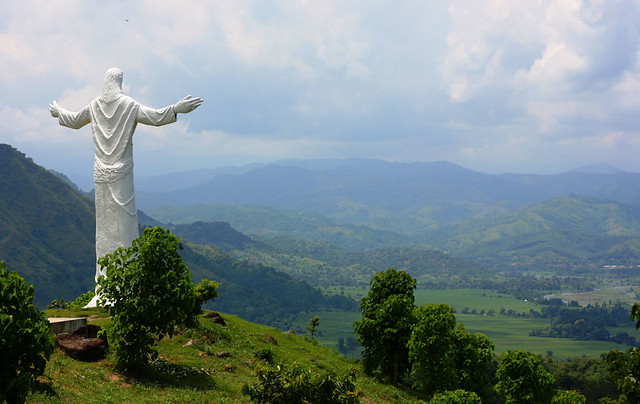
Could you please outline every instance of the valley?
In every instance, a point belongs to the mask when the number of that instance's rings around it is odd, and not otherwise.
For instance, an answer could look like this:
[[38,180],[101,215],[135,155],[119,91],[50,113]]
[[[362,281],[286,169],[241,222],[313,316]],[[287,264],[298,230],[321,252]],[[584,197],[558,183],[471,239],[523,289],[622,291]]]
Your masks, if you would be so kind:
[[[457,317],[473,332],[484,332],[494,340],[498,352],[517,346],[544,355],[549,351],[560,358],[585,355],[595,357],[613,348],[625,348],[615,342],[532,336],[530,331],[548,326],[550,320],[531,313],[541,313],[545,297],[585,306],[621,305],[627,310],[635,300],[640,278],[640,175],[615,171],[607,173],[579,171],[555,175],[486,175],[449,163],[411,164],[364,160],[298,161],[178,174],[140,181],[140,225],[163,225],[183,239],[183,256],[195,282],[205,277],[221,282],[220,297],[209,308],[284,330],[291,328],[303,333],[307,323],[315,314],[321,316],[320,341],[335,347],[353,337],[353,323],[358,317],[360,300],[367,292],[369,281],[376,272],[392,268],[405,271],[417,280],[416,304],[447,303],[455,308]],[[93,287],[93,207],[91,201],[58,174],[47,171],[10,146],[2,144],[0,164],[0,222],[4,231],[0,243],[0,258],[36,286],[36,305],[43,308],[54,299],[71,300]],[[625,332],[635,338],[635,330],[624,324],[609,328],[612,335]],[[159,192],[165,183],[167,192]]]

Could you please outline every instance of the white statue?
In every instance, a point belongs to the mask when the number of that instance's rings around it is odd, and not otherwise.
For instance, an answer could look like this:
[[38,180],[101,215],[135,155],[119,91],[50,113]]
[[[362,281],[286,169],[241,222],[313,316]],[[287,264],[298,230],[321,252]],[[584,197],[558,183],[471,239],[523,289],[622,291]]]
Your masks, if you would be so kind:
[[[119,247],[130,247],[134,239],[139,238],[137,211],[135,200],[133,172],[133,147],[132,138],[138,123],[159,126],[176,122],[178,113],[189,113],[202,104],[203,98],[187,96],[173,105],[160,109],[149,108],[122,94],[123,72],[117,68],[112,68],[106,72],[102,94],[77,113],[60,108],[55,100],[49,107],[52,116],[58,118],[60,125],[75,129],[91,124],[95,149],[94,168],[96,224],[96,257],[100,258],[115,251]],[[96,281],[102,273],[100,266],[96,265]],[[96,307],[98,295],[87,306]]]

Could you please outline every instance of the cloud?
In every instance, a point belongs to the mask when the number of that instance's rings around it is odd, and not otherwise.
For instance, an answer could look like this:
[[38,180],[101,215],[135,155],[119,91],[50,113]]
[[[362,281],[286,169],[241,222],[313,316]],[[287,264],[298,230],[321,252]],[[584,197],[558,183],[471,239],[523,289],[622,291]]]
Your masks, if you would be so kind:
[[516,171],[542,165],[550,170],[608,160],[633,166],[638,145],[635,141],[640,82],[640,0],[493,1],[409,2],[391,3],[379,0],[333,1],[318,2],[286,0],[261,1],[239,0],[170,2],[162,0],[96,2],[28,0],[5,4],[0,20],[0,141],[12,143],[45,163],[77,171],[84,170],[85,162],[63,163],[61,156],[91,156],[90,129],[76,131],[58,127],[45,108],[55,98],[67,109],[80,109],[99,93],[105,70],[116,65],[125,71],[125,92],[146,105],[160,107],[175,102],[188,93],[206,98],[201,108],[166,128],[139,128],[136,137],[136,156],[140,168],[149,171],[233,161],[293,157],[373,157],[394,160],[449,160],[478,169]]

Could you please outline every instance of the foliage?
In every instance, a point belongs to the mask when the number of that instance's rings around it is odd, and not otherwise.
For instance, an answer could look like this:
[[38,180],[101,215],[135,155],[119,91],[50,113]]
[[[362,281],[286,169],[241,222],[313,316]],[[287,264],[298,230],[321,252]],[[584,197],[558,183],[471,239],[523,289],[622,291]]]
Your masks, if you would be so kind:
[[401,374],[406,373],[409,369],[409,357],[407,345],[410,339],[413,320],[415,279],[405,272],[391,268],[384,272],[378,272],[371,280],[368,296],[363,298],[361,302],[362,319],[354,323],[357,339],[363,346],[363,360],[366,370],[370,373],[379,369],[382,375],[389,378],[393,384],[397,383]]
[[195,303],[194,314],[200,314],[202,311],[202,305],[209,301],[213,301],[218,295],[217,289],[221,283],[204,278],[194,287]]
[[611,380],[606,358],[602,357],[594,358],[588,358],[578,357],[567,360],[557,361],[548,356],[543,363],[548,372],[556,379],[558,389],[565,390],[574,390],[578,391],[586,397],[587,402],[594,403],[605,397],[618,397],[619,393],[616,385]]
[[619,304],[609,307],[591,306],[576,308],[572,308],[555,305],[542,308],[542,317],[550,318],[551,326],[531,330],[530,335],[540,337],[573,338],[579,340],[592,340],[609,341],[629,346],[637,344],[635,338],[625,332],[614,334],[607,327],[622,327],[631,325],[628,309]]
[[436,393],[429,402],[429,404],[481,404],[482,402],[479,396],[475,393],[459,389],[452,391],[445,391]]
[[470,334],[461,323],[457,327],[453,308],[445,304],[429,304],[416,309],[416,322],[412,329],[411,339],[408,344],[410,361],[412,366],[412,374],[415,378],[414,387],[429,394],[450,389],[463,389],[480,393],[489,385],[487,368],[493,356],[494,344],[482,333]]
[[33,303],[34,293],[34,285],[27,285],[25,279],[19,276],[16,271],[9,272],[4,262],[0,260],[0,351],[2,355],[0,362],[0,402],[22,402],[30,390],[34,387],[37,377],[43,374],[46,364],[53,350],[53,343],[46,316],[34,307]]
[[242,393],[249,396],[252,402],[276,404],[302,403],[333,404],[351,404],[359,403],[360,393],[356,390],[355,379],[355,374],[340,377],[333,374],[320,375],[304,369],[300,366],[295,364],[288,368],[282,364],[272,368],[257,367],[256,374],[259,380],[258,385],[243,385]]
[[[632,402],[636,402],[640,401],[640,347],[631,347],[625,352],[621,352],[616,349],[610,351],[607,355],[607,361],[612,381],[617,385],[619,390]],[[630,319],[635,322],[636,331],[640,326],[640,304],[635,303],[632,308],[630,314]]]
[[632,402],[638,402],[640,399],[640,347],[632,347],[625,352],[621,352],[616,349],[610,351],[607,355],[607,362],[609,367],[611,380],[615,383],[620,391]]
[[187,323],[192,317],[195,304],[194,288],[189,270],[183,262],[178,250],[182,248],[179,240],[170,231],[157,227],[145,229],[143,235],[134,241],[130,248],[120,248],[113,253],[99,260],[100,265],[106,269],[107,277],[101,276],[98,280],[98,292],[114,318],[109,329],[111,343],[115,348],[117,360],[124,368],[134,370],[146,365],[150,357],[154,360],[158,353],[151,347],[155,341],[160,341],[167,333],[171,338],[175,327]]
[[429,304],[417,308],[415,312],[416,321],[412,328],[411,336],[408,342],[409,358],[412,365],[412,375],[416,377],[414,387],[429,394],[439,391],[444,391],[456,383],[456,374],[453,345],[453,332],[456,326],[456,322],[453,307],[443,304]]
[[316,315],[309,321],[309,325],[307,326],[307,330],[309,334],[310,338],[314,339],[317,334],[317,329],[320,323],[320,317]]
[[512,403],[524,404],[531,403],[537,403],[544,404],[549,403],[553,395],[554,378],[544,369],[538,357],[528,352],[521,350],[509,350],[501,355],[496,374],[497,383],[494,387],[495,391],[502,397],[507,404]]
[[353,300],[342,298],[337,302],[324,296],[321,292],[304,282],[292,279],[289,275],[277,271],[272,267],[253,262],[241,261],[220,250],[210,246],[193,244],[187,241],[182,252],[184,261],[189,267],[195,279],[205,278],[225,280],[218,289],[220,295],[215,302],[216,310],[227,313],[238,315],[248,320],[284,329],[291,328],[291,322],[298,313],[316,311],[322,308],[338,308],[343,304],[350,308],[355,308],[356,304]]
[[95,295],[95,292],[92,290],[89,291],[84,293],[77,297],[74,301],[69,304],[69,308],[84,308],[91,300]]
[[488,388],[490,388],[490,382],[489,378],[491,361],[494,355],[495,345],[487,336],[481,333],[476,333],[472,334],[466,330],[463,324],[459,324],[452,333],[455,366],[456,370],[456,387],[482,394]]
[[60,298],[60,300],[55,299],[51,301],[51,302],[47,307],[47,309],[65,309],[69,307],[69,303],[65,302],[64,298]]
[[578,392],[574,390],[559,390],[551,400],[551,404],[586,404],[586,397]]

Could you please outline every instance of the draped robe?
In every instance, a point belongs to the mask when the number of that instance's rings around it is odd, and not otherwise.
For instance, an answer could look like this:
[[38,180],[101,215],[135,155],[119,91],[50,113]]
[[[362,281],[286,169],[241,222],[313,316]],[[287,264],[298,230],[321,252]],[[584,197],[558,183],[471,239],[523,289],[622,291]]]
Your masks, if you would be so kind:
[[[91,122],[95,149],[94,166],[96,225],[96,258],[99,259],[121,247],[129,247],[135,239],[139,237],[137,212],[134,189],[133,166],[133,145],[132,138],[138,123],[148,125],[159,126],[176,122],[176,113],[173,105],[160,109],[153,109],[140,104],[128,96],[120,95],[114,100],[105,102],[97,98],[79,112],[72,112],[59,108],[59,124],[76,130]],[[97,263],[95,276],[96,282],[100,275],[106,275]],[[96,306],[95,297],[88,306]]]

